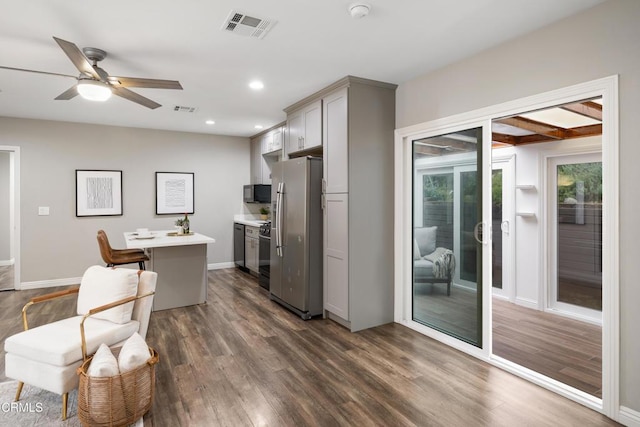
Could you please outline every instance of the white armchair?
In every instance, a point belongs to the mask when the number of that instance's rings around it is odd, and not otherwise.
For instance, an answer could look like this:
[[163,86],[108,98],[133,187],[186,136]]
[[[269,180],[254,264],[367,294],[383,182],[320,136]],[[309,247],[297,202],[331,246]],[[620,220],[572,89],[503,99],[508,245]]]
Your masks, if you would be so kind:
[[[76,370],[87,356],[94,353],[102,342],[110,346],[122,345],[136,331],[144,338],[147,332],[158,273],[147,271],[139,271],[128,269],[115,269],[92,265],[84,274],[80,287],[53,293],[31,299],[22,310],[24,331],[5,339],[5,368],[7,377],[19,381],[15,401],[19,400],[23,385],[25,383],[62,395],[62,420],[66,419],[68,393],[79,386]],[[77,316],[29,329],[27,318],[27,310],[30,306],[77,293]]]

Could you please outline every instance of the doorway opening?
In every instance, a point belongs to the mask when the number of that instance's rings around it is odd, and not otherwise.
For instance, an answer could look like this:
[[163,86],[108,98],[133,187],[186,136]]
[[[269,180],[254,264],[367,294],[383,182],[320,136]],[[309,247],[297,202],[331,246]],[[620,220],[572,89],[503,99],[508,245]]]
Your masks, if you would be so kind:
[[[574,388],[598,399],[602,397],[602,198],[602,99],[595,98],[493,120],[493,156],[511,154],[515,159],[515,183],[512,188],[516,212],[515,226],[495,229],[497,219],[509,213],[502,206],[503,192],[493,194],[494,250],[494,266],[505,251],[495,250],[506,236],[514,238],[516,245],[514,267],[518,272],[514,280],[506,277],[501,270],[493,270],[502,277],[493,277],[494,297],[492,303],[492,351],[494,355]],[[514,286],[512,298],[497,299],[506,282]],[[502,181],[494,163],[494,185]]]
[[20,279],[20,248],[19,225],[20,221],[19,184],[20,155],[19,147],[0,146],[0,273],[0,291],[19,289]]

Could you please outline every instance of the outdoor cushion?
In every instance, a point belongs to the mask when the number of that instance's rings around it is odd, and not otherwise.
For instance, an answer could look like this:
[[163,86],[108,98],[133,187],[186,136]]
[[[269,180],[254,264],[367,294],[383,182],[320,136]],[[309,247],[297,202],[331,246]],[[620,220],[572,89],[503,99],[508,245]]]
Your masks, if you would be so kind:
[[414,245],[413,250],[413,258],[414,260],[418,260],[422,257],[420,251],[420,250],[417,242],[415,238],[413,241]]
[[420,253],[423,256],[427,255],[433,252],[436,248],[437,226],[432,226],[430,227],[420,227],[414,229],[414,237],[418,245]]
[[424,259],[414,261],[414,280],[429,278],[433,278],[433,262],[423,258]]

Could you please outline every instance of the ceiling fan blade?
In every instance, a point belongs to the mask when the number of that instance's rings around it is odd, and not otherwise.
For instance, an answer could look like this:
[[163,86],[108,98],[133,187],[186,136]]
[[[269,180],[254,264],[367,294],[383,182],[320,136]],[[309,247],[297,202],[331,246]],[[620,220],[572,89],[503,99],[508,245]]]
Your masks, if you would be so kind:
[[27,72],[41,74],[58,76],[72,78],[76,80],[77,80],[77,76],[68,75],[64,74],[56,73],[41,71],[26,69],[12,67],[0,66],[0,69],[4,69],[9,70]]
[[130,101],[134,102],[151,109],[156,109],[162,105],[153,101],[134,92],[129,90],[122,87],[112,86],[113,94],[117,95]]
[[74,43],[57,38],[54,35],[54,39],[66,54],[80,72],[88,76],[94,77],[96,79],[101,80],[102,76],[96,71],[91,63],[84,55],[80,49]]
[[111,84],[121,87],[155,88],[162,89],[175,89],[182,90],[183,88],[179,81],[142,78],[120,77],[110,76],[109,80]]
[[73,98],[78,95],[77,89],[77,85],[75,85],[53,99],[58,100],[69,100]]
[[108,80],[109,76],[108,73],[103,69],[97,66],[93,66],[94,71],[99,75],[98,79],[106,83],[106,82],[110,81]]

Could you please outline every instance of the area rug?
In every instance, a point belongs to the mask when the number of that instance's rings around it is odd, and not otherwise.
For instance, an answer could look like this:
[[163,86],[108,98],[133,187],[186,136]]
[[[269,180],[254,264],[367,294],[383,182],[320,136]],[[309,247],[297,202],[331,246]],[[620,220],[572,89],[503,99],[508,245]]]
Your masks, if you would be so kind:
[[[16,381],[0,382],[0,427],[47,426],[81,427],[80,421],[77,416],[77,390],[70,392],[68,402],[67,420],[61,420],[62,399],[60,395],[53,393],[25,384],[19,402],[14,402],[17,385]],[[143,427],[143,420],[141,419],[131,426]]]

